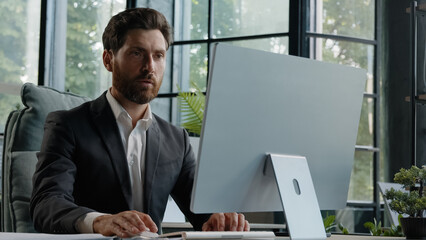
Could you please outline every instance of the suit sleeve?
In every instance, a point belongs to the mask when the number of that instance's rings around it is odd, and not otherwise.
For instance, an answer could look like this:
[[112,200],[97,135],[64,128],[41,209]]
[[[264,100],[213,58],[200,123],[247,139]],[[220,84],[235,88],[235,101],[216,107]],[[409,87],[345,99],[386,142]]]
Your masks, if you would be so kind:
[[207,221],[211,214],[195,214],[190,211],[190,207],[192,191],[194,181],[196,162],[194,153],[191,146],[189,142],[189,138],[187,132],[183,129],[183,133],[185,149],[183,165],[176,185],[171,195],[174,199],[177,204],[186,217],[193,226],[195,230],[200,231],[203,224]]
[[41,151],[37,154],[38,160],[33,178],[33,190],[30,203],[30,213],[33,220],[35,229],[40,232],[53,233],[77,233],[74,225],[76,220],[81,216],[94,210],[78,206],[74,202],[73,191],[76,173],[76,166],[72,159],[73,152],[75,147],[75,142],[72,128],[67,125],[64,115],[59,112],[49,113],[46,120]]

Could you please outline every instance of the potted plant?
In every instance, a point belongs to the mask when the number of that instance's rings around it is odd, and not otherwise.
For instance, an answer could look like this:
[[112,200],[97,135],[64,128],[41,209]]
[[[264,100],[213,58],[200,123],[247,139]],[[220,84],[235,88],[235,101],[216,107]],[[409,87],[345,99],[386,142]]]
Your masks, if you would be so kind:
[[389,206],[393,210],[405,216],[400,219],[402,229],[407,239],[426,239],[426,220],[425,216],[426,208],[426,193],[425,189],[426,173],[426,165],[420,168],[413,166],[409,169],[402,168],[399,172],[395,174],[394,181],[402,185],[404,188],[398,189],[392,188],[385,193],[385,198],[391,201]]

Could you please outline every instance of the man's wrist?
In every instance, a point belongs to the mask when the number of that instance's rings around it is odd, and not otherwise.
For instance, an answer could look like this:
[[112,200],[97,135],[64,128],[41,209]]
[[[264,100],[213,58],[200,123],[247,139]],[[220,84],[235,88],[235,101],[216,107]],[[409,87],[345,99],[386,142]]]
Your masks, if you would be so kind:
[[94,233],[93,223],[94,223],[95,218],[100,217],[98,216],[108,215],[108,214],[97,212],[90,212],[77,219],[76,224],[76,230],[80,233]]

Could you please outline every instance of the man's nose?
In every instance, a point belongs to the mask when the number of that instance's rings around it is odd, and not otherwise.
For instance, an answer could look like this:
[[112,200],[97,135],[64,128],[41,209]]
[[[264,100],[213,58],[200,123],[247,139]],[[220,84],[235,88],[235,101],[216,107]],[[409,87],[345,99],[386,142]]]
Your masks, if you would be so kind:
[[150,56],[145,57],[143,62],[142,71],[146,71],[151,72],[154,70],[154,61],[153,57],[149,55]]

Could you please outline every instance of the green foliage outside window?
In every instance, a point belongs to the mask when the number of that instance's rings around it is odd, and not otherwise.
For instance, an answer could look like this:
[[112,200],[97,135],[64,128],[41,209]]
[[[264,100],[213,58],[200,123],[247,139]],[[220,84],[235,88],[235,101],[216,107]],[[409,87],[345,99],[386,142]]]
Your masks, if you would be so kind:
[[[374,40],[375,26],[375,0],[358,1],[324,0],[323,2],[322,21],[321,25],[322,29],[322,33],[356,37],[367,39]],[[366,92],[373,93],[374,89],[373,83],[374,47],[369,45],[347,41],[339,41],[322,39],[322,57],[323,61],[363,68],[368,70],[368,78],[366,86]],[[350,187],[349,200],[373,201],[373,186],[372,165],[374,154],[356,152]],[[359,126],[357,141],[357,145],[374,146],[374,105],[377,104],[372,98],[364,98]]]
[[[0,16],[2,16],[2,21],[0,21],[0,83],[15,85],[19,86],[25,81],[37,83],[37,72],[33,70],[38,68],[38,57],[34,59],[34,55],[29,54],[29,51],[38,51],[38,49],[28,49],[34,46],[38,46],[39,39],[37,35],[31,35],[31,33],[37,32],[38,27],[37,23],[40,17],[37,13],[37,9],[30,9],[28,5],[30,1],[20,0],[2,0],[0,3]],[[3,133],[6,121],[8,116],[11,111],[15,110],[16,106],[20,104],[20,99],[19,95],[0,93],[0,133]],[[36,0],[31,3],[38,3]]]
[[102,48],[94,48],[99,40],[99,27],[97,24],[97,10],[100,5],[94,5],[95,0],[91,2],[85,1],[68,1],[67,14],[67,33],[66,62],[66,83],[65,88],[70,91],[85,96],[96,96],[95,88],[96,89],[97,74],[101,58]]
[[[195,83],[202,91],[206,91],[207,69],[208,64],[207,51],[208,49],[202,45],[195,44],[190,46],[190,77],[189,81]],[[190,39],[207,39],[208,37],[207,27],[208,21],[206,21],[205,9],[208,9],[208,1],[202,0],[192,0],[191,25]],[[234,11],[233,0],[224,0],[215,5],[214,18],[219,17],[218,14],[227,19],[233,17]],[[218,22],[217,27],[221,31],[212,33],[218,37],[232,33],[233,26],[228,25],[228,23]]]
[[110,75],[104,68],[102,61],[103,46],[101,40],[104,29],[110,17],[119,11],[123,10],[125,6],[125,1],[103,0],[75,0],[67,2],[67,24],[66,67],[66,72],[65,89],[71,92],[86,96],[93,98],[97,97],[102,91],[106,90],[110,83]]

